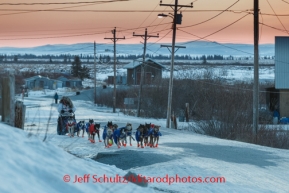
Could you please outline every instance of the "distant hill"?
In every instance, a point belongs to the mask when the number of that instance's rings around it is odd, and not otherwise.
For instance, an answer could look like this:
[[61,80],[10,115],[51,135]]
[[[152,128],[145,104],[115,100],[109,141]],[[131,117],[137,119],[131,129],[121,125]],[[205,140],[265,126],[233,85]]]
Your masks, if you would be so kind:
[[[189,42],[178,44],[176,45],[185,46],[187,47],[185,49],[181,48],[175,53],[178,55],[189,55],[193,56],[210,55],[217,55],[230,56],[230,55],[238,57],[245,56],[253,56],[253,44],[235,44],[229,43],[221,44],[217,42],[197,41],[195,42]],[[46,54],[55,55],[67,54],[78,55],[82,54],[85,55],[93,55],[93,43],[80,43],[68,45],[64,44],[46,45],[35,47],[28,48],[10,47],[0,47],[0,55],[6,54],[8,55],[23,54],[46,55]],[[117,54],[120,55],[132,54],[139,55],[143,54],[143,44],[117,44]],[[159,46],[162,44],[150,44],[150,42],[147,46],[147,54],[162,55],[171,55],[168,49],[164,47],[162,48]],[[260,52],[260,56],[275,56],[274,44],[259,44]],[[113,55],[113,44],[96,44],[96,50],[97,54]],[[164,44],[167,45],[172,45],[170,44]]]

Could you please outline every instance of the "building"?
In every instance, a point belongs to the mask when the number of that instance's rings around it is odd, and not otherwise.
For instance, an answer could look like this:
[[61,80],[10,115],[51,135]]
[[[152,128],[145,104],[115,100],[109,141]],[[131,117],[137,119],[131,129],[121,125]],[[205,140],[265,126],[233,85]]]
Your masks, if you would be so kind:
[[78,78],[68,79],[66,77],[62,76],[57,79],[58,80],[62,82],[62,86],[60,87],[68,87],[75,88],[73,87],[81,88],[82,86],[82,81],[79,79]]
[[[154,84],[154,82],[156,82],[161,79],[162,79],[162,71],[165,67],[161,64],[151,59],[146,59],[144,66],[144,80],[143,84],[146,85]],[[143,59],[138,59],[124,66],[125,69],[127,69],[127,84],[130,85],[138,85],[140,84],[141,76],[141,66],[143,63]]]
[[[127,76],[123,75],[116,75],[116,84],[119,85],[126,85],[127,83]],[[114,76],[108,76],[107,84],[109,85],[113,85],[114,83]]]
[[41,89],[39,88],[51,89],[53,88],[53,84],[52,80],[47,77],[44,77],[40,75],[35,76],[31,77],[23,80],[25,80],[25,87],[29,89]]
[[[275,103],[274,108],[278,110],[280,114],[280,117],[289,117],[289,36],[285,37],[281,37],[275,37],[275,88],[271,94],[271,96],[275,96],[269,99],[270,101],[274,101],[274,97],[276,101]],[[272,94],[272,93],[276,93],[277,94]]]
[[81,88],[82,86],[82,81],[79,79],[68,79],[62,76],[57,79],[51,79],[47,77],[44,77],[40,75],[36,75],[38,76],[35,76],[25,79],[25,87],[28,89],[55,89],[65,87],[69,87],[73,88],[74,87]]

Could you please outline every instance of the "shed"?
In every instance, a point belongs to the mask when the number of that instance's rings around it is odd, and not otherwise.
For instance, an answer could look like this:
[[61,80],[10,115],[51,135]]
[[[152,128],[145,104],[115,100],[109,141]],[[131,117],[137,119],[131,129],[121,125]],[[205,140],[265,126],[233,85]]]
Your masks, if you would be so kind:
[[127,84],[130,85],[138,85],[140,84],[141,76],[141,66],[143,65],[144,69],[144,75],[145,73],[144,80],[144,84],[148,85],[153,84],[159,80],[162,79],[162,72],[163,68],[166,68],[163,65],[149,58],[145,60],[145,63],[143,64],[143,59],[141,58],[136,60],[124,66],[125,69],[127,69]]
[[56,79],[62,82],[62,86],[60,87],[75,87],[79,88],[82,87],[82,82],[81,80],[77,78],[69,79],[63,76],[60,77]]

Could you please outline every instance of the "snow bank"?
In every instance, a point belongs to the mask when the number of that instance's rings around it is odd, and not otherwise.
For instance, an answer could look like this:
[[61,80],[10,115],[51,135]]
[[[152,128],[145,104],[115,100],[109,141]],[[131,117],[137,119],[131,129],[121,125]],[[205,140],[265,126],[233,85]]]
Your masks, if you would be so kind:
[[[58,147],[48,142],[43,142],[33,135],[27,135],[27,133],[19,129],[0,123],[0,141],[2,142],[0,147],[1,157],[1,170],[0,179],[1,183],[0,190],[1,193],[8,192],[21,192],[23,193],[40,192],[115,192],[121,190],[121,192],[154,192],[153,189],[141,187],[131,183],[124,184],[120,183],[94,183],[92,176],[94,173],[98,177],[105,175],[109,177],[119,176],[123,176],[127,173],[115,167],[111,167],[88,159],[80,159],[64,151]],[[73,183],[76,175],[83,178],[81,183],[79,182]],[[64,182],[65,175],[69,175],[71,177],[70,182]],[[83,182],[85,174],[91,174],[87,181]]]

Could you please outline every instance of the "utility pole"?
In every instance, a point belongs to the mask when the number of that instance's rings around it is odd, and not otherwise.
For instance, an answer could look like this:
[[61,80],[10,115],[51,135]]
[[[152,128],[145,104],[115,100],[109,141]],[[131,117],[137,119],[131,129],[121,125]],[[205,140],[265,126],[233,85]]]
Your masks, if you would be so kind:
[[94,104],[96,104],[96,44],[94,41]]
[[152,37],[154,37],[158,38],[160,36],[147,35],[147,29],[145,29],[145,34],[143,35],[136,35],[133,31],[133,36],[139,36],[143,38],[144,40],[144,48],[143,57],[143,61],[141,65],[141,76],[139,88],[138,102],[137,117],[141,116],[140,115],[141,99],[142,92],[142,88],[144,77],[144,67],[145,63],[146,49],[147,40]]
[[254,0],[254,82],[253,101],[253,134],[254,140],[257,140],[257,134],[259,122],[259,47],[258,49],[259,43],[259,0]]
[[172,45],[172,49],[171,64],[170,73],[169,86],[168,101],[167,114],[167,118],[166,127],[169,128],[170,128],[171,111],[172,99],[173,81],[174,62],[175,47],[176,31],[176,24],[181,24],[181,22],[182,14],[178,14],[177,11],[183,7],[188,7],[193,8],[193,4],[192,2],[190,6],[186,5],[178,5],[178,0],[175,0],[175,4],[162,4],[162,0],[160,2],[160,6],[167,6],[171,7],[174,11],[173,24],[173,30]]
[[[169,88],[168,97],[168,101],[171,101],[169,102],[171,103],[168,102],[168,109],[171,109],[167,111],[167,128],[170,128],[171,126],[171,120],[170,122],[171,118],[171,113],[172,99],[173,83],[173,70],[171,69],[172,70],[170,74]],[[171,57],[173,56],[172,52],[173,51],[168,48],[171,47],[172,49],[172,46],[165,45],[161,45],[161,47],[167,47],[167,48],[171,53]],[[174,52],[175,54],[178,50],[178,49],[182,48],[187,48],[184,46],[176,46],[175,44],[175,48],[178,48]],[[175,126],[174,128],[176,128]]]
[[113,38],[103,38],[106,39],[111,39],[114,43],[114,85],[113,100],[113,113],[115,113],[116,103],[116,41],[120,39],[125,39],[125,37],[121,38],[116,38],[116,29],[115,27],[113,31],[112,29]]

